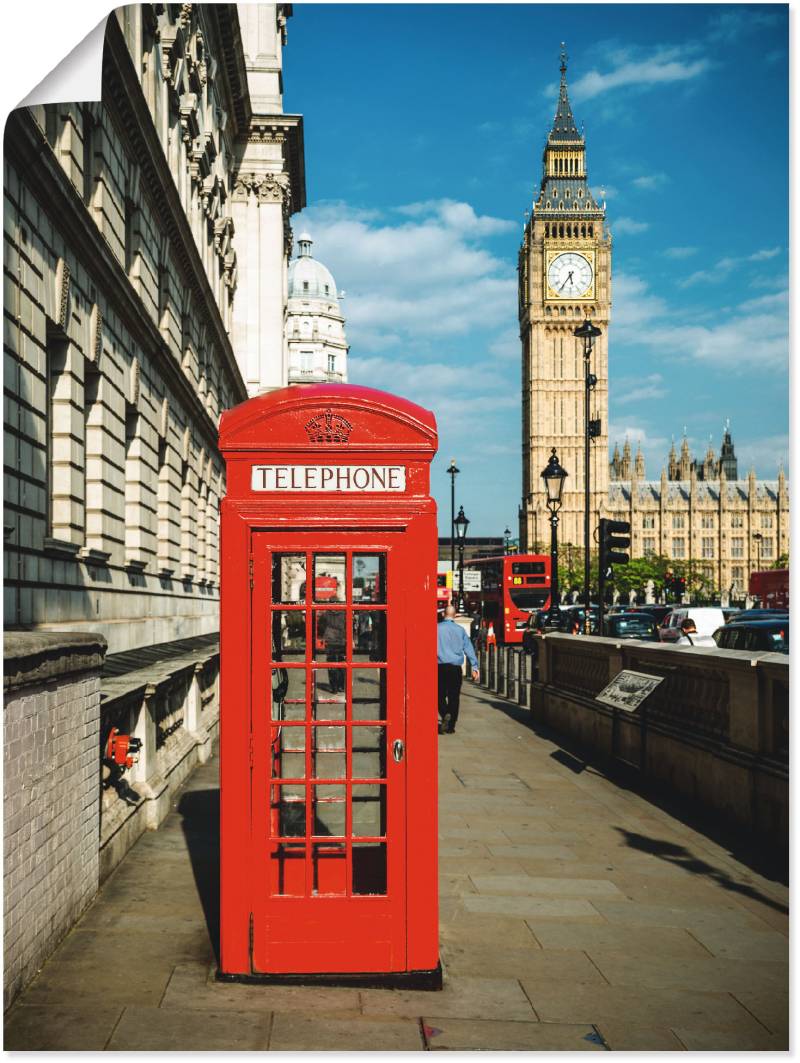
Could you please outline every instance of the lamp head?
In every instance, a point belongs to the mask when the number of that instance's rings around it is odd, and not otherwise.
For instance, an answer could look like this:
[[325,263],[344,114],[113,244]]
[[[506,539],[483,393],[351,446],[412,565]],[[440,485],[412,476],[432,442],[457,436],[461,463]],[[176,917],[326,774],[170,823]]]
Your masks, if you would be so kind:
[[468,526],[470,522],[464,513],[463,506],[462,504],[454,521],[456,536],[458,542],[463,544],[465,539]]
[[546,490],[548,506],[560,506],[564,482],[568,474],[560,464],[556,452],[556,448],[553,448],[547,465],[541,474]]
[[601,330],[594,325],[590,318],[586,318],[580,325],[576,327],[573,334],[578,338],[591,342],[601,334]]

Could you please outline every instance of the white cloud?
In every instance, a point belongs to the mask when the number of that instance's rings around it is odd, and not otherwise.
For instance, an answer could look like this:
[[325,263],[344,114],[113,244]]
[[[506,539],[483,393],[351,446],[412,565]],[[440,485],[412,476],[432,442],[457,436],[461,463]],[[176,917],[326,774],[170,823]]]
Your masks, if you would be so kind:
[[575,82],[570,89],[571,96],[578,102],[590,99],[615,89],[626,87],[649,88],[655,86],[691,81],[707,71],[712,64],[706,56],[695,58],[696,48],[660,47],[648,56],[636,58],[631,51],[617,50],[608,55],[610,69],[602,73],[596,69],[589,71]]
[[776,434],[754,439],[750,438],[739,443],[734,436],[737,456],[739,477],[744,479],[752,466],[765,478],[776,478],[780,461],[784,466],[784,471],[788,473],[789,463],[789,434]]
[[668,248],[664,251],[664,255],[669,258],[678,260],[687,258],[697,253],[698,248],[693,246],[676,246]]
[[338,285],[348,291],[344,308],[348,333],[355,355],[437,335],[463,335],[477,328],[498,328],[516,316],[516,277],[512,264],[495,256],[485,245],[486,239],[514,228],[514,222],[477,214],[470,204],[444,199],[408,204],[377,217],[336,203],[309,209],[294,223],[297,231],[308,227],[315,241],[314,252],[332,271]]
[[516,227],[516,222],[485,216],[478,216],[470,204],[447,199],[420,201],[396,208],[398,214],[416,218],[426,217],[438,220],[445,226],[456,229],[463,235],[488,236],[511,231]]
[[785,370],[788,357],[788,289],[745,301],[729,309],[724,316],[711,318],[711,323],[687,322],[686,313],[671,310],[663,299],[650,293],[646,283],[637,277],[622,274],[614,284],[614,327],[616,340],[647,346],[674,358],[691,359],[715,365],[732,373],[770,369]]
[[709,41],[716,44],[730,44],[746,33],[752,32],[755,27],[772,27],[778,25],[783,17],[779,5],[775,5],[778,10],[773,12],[759,11],[745,5],[741,5],[724,11],[710,20],[710,30],[708,36]]
[[636,379],[630,378],[617,381],[614,401],[616,405],[624,405],[662,398],[668,393],[663,384],[663,378],[660,373],[656,373]]
[[655,190],[661,187],[669,182],[669,177],[662,172],[657,172],[652,174],[642,175],[633,179],[631,183],[635,188],[646,191]]
[[620,273],[613,281],[613,292],[614,307],[612,319],[615,337],[630,341],[639,340],[646,329],[654,321],[664,317],[669,311],[664,299],[649,292],[647,284],[639,278],[630,274]]
[[711,268],[696,271],[678,282],[678,286],[682,288],[690,287],[699,283],[721,283],[734,270],[749,263],[757,263],[770,260],[779,255],[782,249],[778,246],[770,248],[761,249],[748,255],[740,256],[726,256],[718,260]]
[[490,354],[502,361],[519,360],[521,356],[521,346],[518,329],[508,329],[497,336],[489,345],[488,349]]
[[493,369],[470,365],[468,370],[461,364],[449,364],[441,362],[428,362],[422,363],[378,356],[357,357],[348,358],[348,371],[351,382],[395,390],[410,397],[429,396],[458,392],[469,393],[501,390],[505,389],[505,382]]
[[624,216],[611,223],[612,232],[618,235],[634,235],[646,231],[649,227],[649,223],[638,221],[628,217]]
[[611,185],[600,185],[591,187],[591,193],[597,201],[610,200],[618,196],[619,192],[618,187]]

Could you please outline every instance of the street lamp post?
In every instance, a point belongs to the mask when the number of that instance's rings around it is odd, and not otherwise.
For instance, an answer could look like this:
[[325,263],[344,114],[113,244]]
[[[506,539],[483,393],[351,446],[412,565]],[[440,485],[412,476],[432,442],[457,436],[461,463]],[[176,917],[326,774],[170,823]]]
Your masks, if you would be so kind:
[[763,537],[763,533],[758,532],[753,533],[753,538],[757,545],[757,571],[760,571],[762,562],[761,555]]
[[463,506],[460,506],[458,515],[455,519],[454,524],[458,544],[459,554],[459,590],[458,611],[463,614],[464,608],[463,563],[464,559],[464,548],[467,529],[470,522],[464,513]]
[[511,531],[507,525],[504,531],[504,553],[506,556],[509,552],[509,550]]
[[456,467],[455,459],[451,459],[450,465],[447,471],[451,478],[451,534],[450,538],[451,552],[451,574],[455,569],[455,528],[454,524],[455,514],[455,477],[461,471]]
[[559,590],[558,567],[557,527],[559,522],[558,511],[561,506],[563,486],[567,473],[561,466],[557,457],[556,448],[553,448],[547,465],[541,474],[545,485],[547,506],[550,511],[551,537],[551,581],[550,604],[548,619],[548,625],[552,627],[559,627]]
[[590,634],[591,622],[590,580],[591,576],[590,557],[590,441],[600,434],[601,426],[599,420],[592,420],[590,410],[590,395],[597,383],[597,378],[590,370],[590,362],[595,338],[601,335],[601,330],[592,324],[591,319],[587,317],[585,321],[574,330],[575,337],[583,341],[585,393],[584,410],[585,429],[584,450],[584,489],[585,499],[584,522],[584,587],[585,633]]

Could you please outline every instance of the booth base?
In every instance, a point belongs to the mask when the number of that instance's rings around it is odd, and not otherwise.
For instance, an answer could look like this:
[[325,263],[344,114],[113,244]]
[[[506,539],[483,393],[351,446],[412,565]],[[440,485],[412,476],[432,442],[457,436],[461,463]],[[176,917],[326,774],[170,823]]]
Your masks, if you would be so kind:
[[357,988],[380,988],[393,989],[442,990],[442,966],[440,961],[435,969],[403,972],[341,973],[266,973],[232,974],[223,972],[218,969],[215,976],[217,981],[273,985],[342,986]]

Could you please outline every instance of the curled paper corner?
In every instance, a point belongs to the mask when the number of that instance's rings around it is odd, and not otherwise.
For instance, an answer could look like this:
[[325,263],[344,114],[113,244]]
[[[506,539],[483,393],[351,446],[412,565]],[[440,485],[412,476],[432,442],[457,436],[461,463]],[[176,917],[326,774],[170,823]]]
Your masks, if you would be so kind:
[[27,107],[35,105],[62,102],[100,102],[102,97],[102,60],[106,26],[111,13],[102,19],[19,103],[16,107]]

